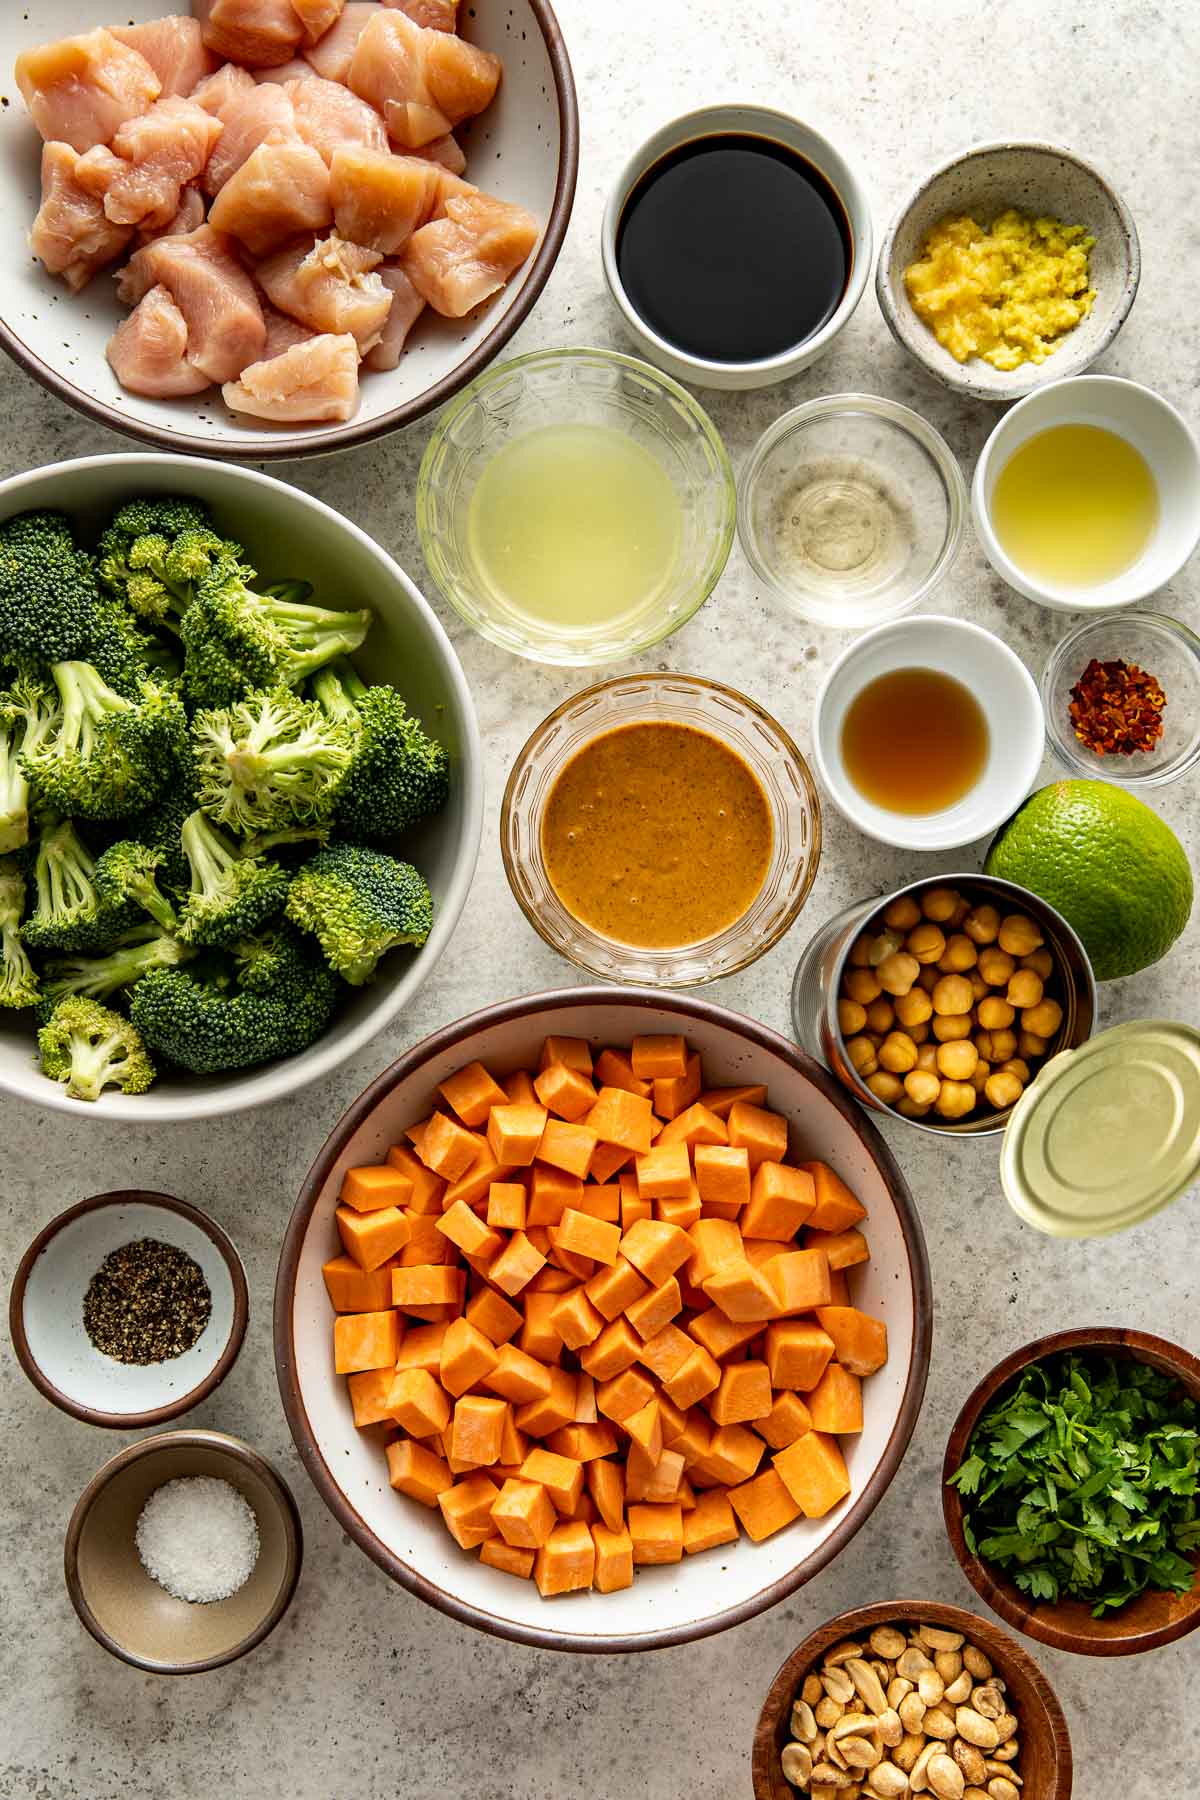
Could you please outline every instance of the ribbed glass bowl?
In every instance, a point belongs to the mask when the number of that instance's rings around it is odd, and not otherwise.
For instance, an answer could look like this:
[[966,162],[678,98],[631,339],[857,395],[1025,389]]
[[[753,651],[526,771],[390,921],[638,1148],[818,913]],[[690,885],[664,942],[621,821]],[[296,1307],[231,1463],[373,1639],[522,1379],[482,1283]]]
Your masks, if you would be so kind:
[[[618,677],[571,697],[539,725],[516,758],[503,796],[500,845],[508,882],[527,919],[544,941],[579,967],[609,980],[678,989],[714,980],[744,968],[770,949],[795,922],[815,879],[821,848],[820,806],[815,784],[804,758],[783,728],[749,698],[719,684],[683,674]],[[750,908],[723,931],[700,942],[669,949],[629,946],[595,933],[566,909],[548,877],[542,846],[542,826],[549,795],[564,766],[584,744],[606,731],[648,721],[690,726],[714,736],[748,763],[767,796],[773,827],[771,860],[763,886]]]
[[[684,624],[708,598],[725,568],[735,534],[736,494],[731,464],[719,434],[702,406],[676,381],[635,358],[599,349],[563,349],[536,353],[498,365],[464,389],[443,413],[422,459],[416,498],[417,524],[427,567],[447,601],[485,638],[532,661],[569,666],[589,666],[621,660],[653,646]],[[604,425],[632,438],[659,461],[680,496],[682,538],[671,580],[619,625],[549,627],[499,602],[477,568],[468,526],[472,495],[485,467],[508,442],[541,428],[564,424]]]
[[[1162,613],[1131,611],[1089,619],[1061,639],[1042,674],[1041,687],[1048,743],[1058,759],[1073,775],[1108,781],[1132,790],[1169,784],[1194,767],[1200,758],[1200,638],[1186,626]],[[1093,658],[1102,662],[1122,660],[1156,677],[1166,696],[1162,736],[1151,751],[1101,755],[1089,749],[1075,736],[1069,712],[1071,690]]]

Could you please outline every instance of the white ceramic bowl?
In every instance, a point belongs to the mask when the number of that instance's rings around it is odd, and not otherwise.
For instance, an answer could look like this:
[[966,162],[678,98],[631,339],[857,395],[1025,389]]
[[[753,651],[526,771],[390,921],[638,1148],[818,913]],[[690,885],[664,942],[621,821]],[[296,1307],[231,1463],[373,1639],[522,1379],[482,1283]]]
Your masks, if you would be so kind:
[[[664,998],[653,990],[594,987],[513,1000],[465,1018],[416,1046],[372,1085],[341,1119],[308,1176],[287,1230],[276,1283],[274,1328],[277,1370],[284,1406],[303,1464],[340,1525],[393,1579],[450,1616],[497,1635],[544,1648],[611,1653],[676,1645],[742,1622],[792,1593],[826,1566],[863,1524],[896,1473],[916,1423],[927,1375],[932,1323],[930,1280],[920,1223],[902,1175],[874,1126],[828,1074],[792,1044],[757,1024],[699,999]],[[757,1546],[744,1537],[718,1554],[687,1557],[677,1566],[638,1569],[632,1588],[605,1596],[578,1593],[543,1602],[535,1586],[491,1569],[455,1545],[439,1516],[390,1489],[380,1433],[355,1430],[344,1377],[335,1376],[330,1348],[333,1322],[320,1265],[339,1249],[333,1213],[345,1168],[381,1158],[407,1125],[427,1112],[434,1084],[476,1057],[498,1074],[533,1065],[546,1034],[584,1036],[597,1045],[628,1043],[633,1033],[682,1032],[704,1058],[706,1076],[719,1083],[767,1083],[772,1106],[787,1115],[794,1131],[793,1148],[830,1162],[867,1205],[871,1263],[856,1272],[855,1303],[887,1322],[890,1360],[864,1385],[865,1425],[861,1435],[844,1441],[854,1492],[824,1520],[799,1522]]]
[[[937,851],[963,846],[990,834],[1020,805],[1035,781],[1044,751],[1044,720],[1037,684],[1017,655],[1001,640],[977,625],[940,615],[914,615],[863,634],[832,666],[818,694],[814,726],[814,753],[821,777],[836,809],[867,836],[896,848]],[[849,706],[867,684],[897,669],[929,667],[957,679],[972,692],[986,716],[990,737],[988,757],[979,781],[953,806],[931,814],[915,815],[886,810],[865,799],[849,778],[841,750],[842,727]]]
[[[977,145],[947,160],[928,174],[898,208],[881,242],[876,272],[876,294],[883,316],[897,342],[941,385],[974,399],[1006,404],[1047,384],[1081,372],[1109,347],[1132,307],[1140,279],[1140,249],[1136,226],[1128,207],[1097,167],[1070,151],[1047,142],[998,142]],[[1007,208],[1083,226],[1095,239],[1088,266],[1097,296],[1089,313],[1041,364],[1025,363],[1014,371],[1000,371],[976,356],[959,364],[912,308],[904,283],[904,270],[918,259],[928,231],[949,213],[967,212],[985,227]]]
[[[1190,557],[1200,539],[1200,444],[1181,414],[1155,391],[1128,380],[1105,376],[1088,376],[1052,384],[1026,397],[1000,420],[985,443],[972,484],[972,517],[987,559],[999,575],[1022,595],[1056,611],[1098,612],[1135,604],[1168,583]],[[1151,541],[1135,563],[1112,580],[1092,587],[1046,584],[1032,577],[1009,559],[992,528],[991,503],[999,472],[1022,444],[1045,429],[1068,424],[1094,425],[1113,432],[1133,445],[1150,465],[1159,493],[1159,520]]]
[[96,1104],[75,1100],[38,1071],[30,1015],[0,1014],[0,1089],[35,1104],[87,1116],[150,1123],[218,1116],[277,1100],[319,1078],[363,1047],[403,1010],[432,970],[452,936],[470,886],[478,853],[482,815],[482,757],[474,706],[461,666],[444,630],[410,578],[366,533],[322,502],[271,477],[229,463],[135,452],[58,463],[0,483],[0,519],[33,507],[61,508],[86,532],[96,532],[120,502],[143,493],[172,492],[198,496],[209,504],[220,526],[243,545],[264,583],[301,572],[342,608],[369,607],[376,613],[373,629],[356,662],[369,680],[390,682],[447,746],[451,760],[451,794],[445,809],[405,839],[406,854],[428,879],[434,902],[434,930],[419,952],[393,952],[375,983],[351,991],[326,1034],[297,1056],[225,1077],[198,1077],[167,1071],[145,1095],[128,1096],[109,1091]]
[[[625,165],[608,199],[602,227],[602,259],[606,284],[628,330],[645,356],[681,381],[717,389],[752,389],[784,381],[816,361],[830,346],[855,311],[865,289],[872,263],[873,245],[870,211],[863,183],[840,151],[813,127],[786,113],[757,105],[726,104],[693,111],[663,126],[637,150]],[[663,157],[687,143],[724,132],[767,137],[801,155],[821,172],[840,197],[851,230],[852,260],[845,292],[835,312],[822,328],[783,354],[756,361],[732,364],[693,357],[657,334],[636,311],[625,291],[617,265],[617,237],[624,206],[643,175]]]
[[504,76],[496,99],[486,113],[460,132],[471,181],[529,209],[544,225],[540,245],[499,295],[460,321],[425,316],[395,371],[363,374],[359,412],[348,422],[278,427],[228,412],[215,388],[195,398],[170,401],[138,397],[123,390],[105,360],[105,347],[127,310],[116,301],[111,272],[101,271],[78,298],[30,256],[26,238],[39,203],[41,142],[10,76],[21,50],[119,18],[134,23],[189,9],[185,0],[129,0],[114,10],[95,0],[37,0],[37,4],[0,6],[0,64],[11,101],[0,114],[0,343],[18,363],[67,403],[103,424],[163,449],[261,460],[322,454],[379,436],[433,411],[488,365],[511,337],[537,301],[560,252],[572,208],[578,160],[578,109],[567,50],[549,0],[472,0],[461,8],[464,35],[504,59]]

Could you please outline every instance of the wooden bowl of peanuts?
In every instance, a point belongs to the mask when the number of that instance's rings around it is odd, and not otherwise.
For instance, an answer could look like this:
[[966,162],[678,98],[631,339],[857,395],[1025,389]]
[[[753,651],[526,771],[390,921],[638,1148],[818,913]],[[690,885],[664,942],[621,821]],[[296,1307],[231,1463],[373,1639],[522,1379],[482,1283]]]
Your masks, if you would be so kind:
[[763,1705],[754,1739],[752,1771],[755,1800],[899,1800],[911,1794],[929,1794],[933,1800],[1068,1800],[1072,1790],[1072,1751],[1065,1717],[1047,1678],[1019,1645],[1000,1628],[955,1605],[899,1599],[839,1614],[811,1634],[782,1665]]
[[981,1136],[1003,1132],[1014,1107],[1043,1064],[1058,1052],[1077,1048],[1091,1036],[1096,1010],[1096,984],[1085,949],[1066,919],[1038,896],[1012,882],[973,872],[925,878],[891,894],[857,903],[835,917],[809,942],[795,973],[792,996],[793,1026],[802,1046],[827,1065],[864,1105],[938,1134]]

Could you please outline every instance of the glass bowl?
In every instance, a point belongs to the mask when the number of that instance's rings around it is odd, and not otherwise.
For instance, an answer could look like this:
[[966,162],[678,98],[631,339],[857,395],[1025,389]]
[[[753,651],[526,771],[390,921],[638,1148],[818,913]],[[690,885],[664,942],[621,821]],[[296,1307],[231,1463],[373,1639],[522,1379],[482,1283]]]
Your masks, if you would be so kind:
[[[701,984],[743,969],[771,948],[795,922],[815,879],[821,848],[820,806],[815,784],[804,758],[783,728],[750,699],[722,685],[684,674],[622,676],[581,692],[562,704],[539,725],[515,759],[501,806],[501,846],[507,880],[528,921],[544,941],[582,969],[610,980],[674,988]],[[562,768],[585,743],[608,730],[649,721],[688,725],[708,733],[741,756],[762,784],[774,823],[771,860],[763,886],[749,909],[723,931],[698,943],[664,949],[629,946],[596,933],[567,910],[549,880],[543,855],[542,824],[549,795]]]
[[738,534],[744,552],[759,577],[803,618],[832,628],[857,628],[887,622],[916,607],[948,572],[961,542],[967,508],[967,489],[955,457],[940,434],[913,410],[878,395],[844,394],[815,399],[784,414],[761,436],[742,474],[738,500]]
[[[1046,665],[1041,682],[1048,743],[1058,759],[1075,775],[1112,782],[1131,790],[1168,784],[1192,768],[1200,757],[1200,639],[1189,628],[1163,613],[1131,611],[1087,620],[1060,641]],[[1156,676],[1166,696],[1163,735],[1151,751],[1100,755],[1086,748],[1074,735],[1069,712],[1071,690],[1092,658],[1102,661],[1123,660]]]
[[[633,357],[598,349],[562,349],[531,354],[494,367],[463,390],[443,412],[421,462],[416,501],[418,530],[428,569],[448,601],[484,637],[514,653],[547,664],[586,666],[623,659],[653,646],[684,624],[710,595],[727,562],[735,530],[736,492],[729,458],[715,426],[698,402],[674,380]],[[613,427],[652,454],[670,478],[681,500],[682,536],[672,577],[638,608],[615,623],[555,627],[524,614],[497,596],[478,566],[469,531],[470,501],[484,468],[505,445],[540,427],[583,422]]]

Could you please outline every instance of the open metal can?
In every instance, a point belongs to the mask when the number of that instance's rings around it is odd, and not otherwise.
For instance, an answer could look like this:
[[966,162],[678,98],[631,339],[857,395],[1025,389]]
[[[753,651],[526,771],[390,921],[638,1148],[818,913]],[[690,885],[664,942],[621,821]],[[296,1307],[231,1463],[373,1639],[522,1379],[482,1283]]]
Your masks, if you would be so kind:
[[868,922],[898,897],[911,895],[918,900],[924,891],[936,887],[958,888],[974,903],[992,902],[1002,913],[1024,912],[1038,924],[1055,965],[1053,995],[1063,1009],[1062,1025],[1046,1052],[1046,1061],[1061,1051],[1075,1049],[1091,1038],[1096,1014],[1096,983],[1088,956],[1078,936],[1062,915],[1032,892],[1012,882],[973,872],[932,875],[887,894],[855,903],[830,920],[809,942],[796,969],[792,990],[792,1019],[795,1038],[806,1051],[830,1069],[864,1106],[931,1134],[978,1137],[997,1135],[1004,1130],[1013,1108],[955,1121],[908,1118],[874,1095],[848,1059],[838,1022],[837,1001],[851,947]]

